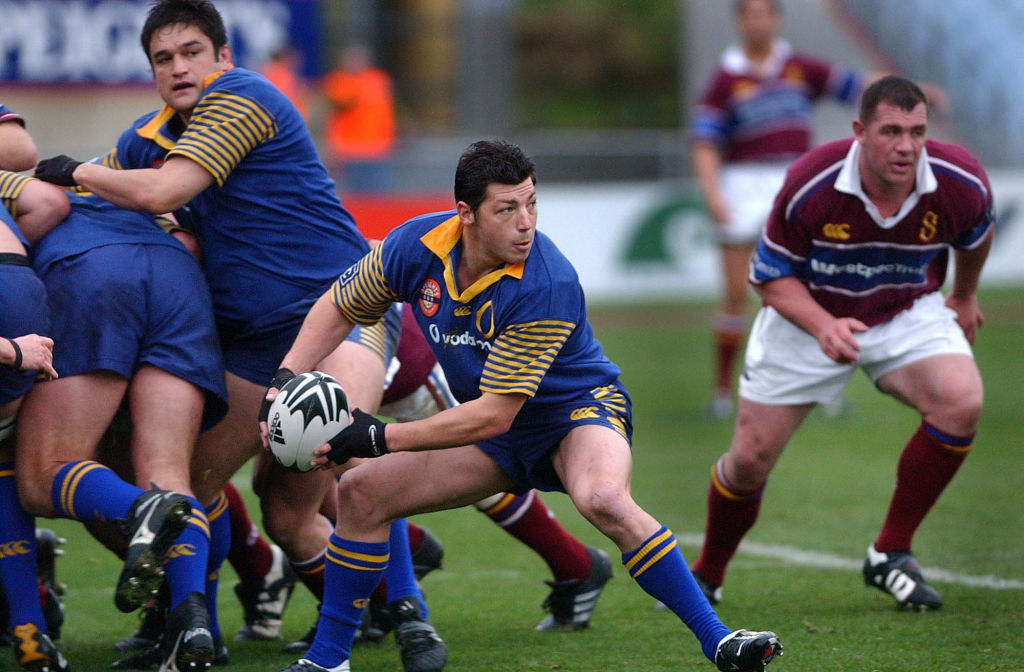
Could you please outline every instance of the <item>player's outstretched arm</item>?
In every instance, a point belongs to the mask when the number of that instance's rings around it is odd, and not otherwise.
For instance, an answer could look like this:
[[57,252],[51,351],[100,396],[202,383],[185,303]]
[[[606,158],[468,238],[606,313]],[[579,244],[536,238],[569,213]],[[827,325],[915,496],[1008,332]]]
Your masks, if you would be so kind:
[[356,409],[353,413],[353,423],[328,443],[318,449],[312,464],[323,467],[329,463],[341,464],[353,457],[378,457],[388,452],[432,450],[469,445],[497,436],[507,431],[528,397],[518,394],[483,393],[480,397],[421,420],[401,423],[384,423]]
[[187,158],[172,155],[159,169],[114,170],[96,163],[83,163],[66,156],[60,156],[40,161],[35,172],[36,178],[62,186],[80,186],[125,209],[160,214],[177,210],[215,182],[213,176],[197,163]]

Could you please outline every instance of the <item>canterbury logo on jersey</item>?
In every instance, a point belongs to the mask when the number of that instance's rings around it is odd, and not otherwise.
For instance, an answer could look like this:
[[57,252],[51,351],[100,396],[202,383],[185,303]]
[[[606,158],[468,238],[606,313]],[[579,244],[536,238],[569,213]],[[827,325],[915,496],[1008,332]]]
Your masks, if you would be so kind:
[[196,550],[193,544],[174,544],[168,551],[168,558],[188,557],[196,556]]
[[30,542],[27,540],[14,540],[0,545],[0,558],[13,557],[19,555],[25,555],[29,553],[30,549]]
[[847,223],[830,223],[825,224],[823,228],[823,233],[827,238],[839,240],[848,240],[850,237],[850,225]]
[[598,418],[597,408],[590,406],[591,407],[586,407],[574,409],[570,414],[570,421],[576,421],[587,418]]
[[361,611],[367,607],[369,603],[369,599],[361,598],[353,601],[352,603],[353,607]]
[[462,317],[470,315],[472,311],[470,307],[466,306],[459,306],[453,311],[454,316],[458,317]]

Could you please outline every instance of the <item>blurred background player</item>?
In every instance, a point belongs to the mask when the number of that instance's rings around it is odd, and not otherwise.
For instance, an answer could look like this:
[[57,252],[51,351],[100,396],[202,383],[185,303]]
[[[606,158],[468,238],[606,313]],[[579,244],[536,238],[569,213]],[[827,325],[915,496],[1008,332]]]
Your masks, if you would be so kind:
[[863,84],[863,75],[795,52],[789,43],[777,37],[782,23],[777,0],[737,0],[733,5],[740,42],[727,49],[705,87],[693,116],[691,130],[693,170],[715,229],[720,255],[724,292],[713,322],[715,387],[706,412],[716,420],[733,416],[733,366],[747,329],[748,292],[746,274],[749,261],[789,162],[811,147],[811,107],[818,98],[827,94],[849,104],[856,101]]
[[[970,349],[982,320],[976,296],[978,279],[994,237],[993,199],[985,172],[963,147],[926,140],[928,109],[924,92],[909,80],[887,76],[871,84],[863,95],[853,138],[829,143],[810,151],[794,163],[779,194],[750,267],[751,281],[765,302],[752,327],[731,447],[712,469],[704,545],[692,571],[711,602],[719,601],[727,563],[757,518],[767,478],[790,439],[814,405],[837,399],[857,368],[862,368],[880,390],[919,412],[923,421],[903,450],[897,466],[896,485],[880,535],[868,550],[863,570],[866,583],[892,595],[900,606],[923,610],[940,608],[941,596],[925,582],[911,549],[912,536],[970,451],[982,407],[982,382]],[[956,270],[948,297],[941,294],[952,247]]]
[[337,67],[326,74],[322,83],[322,93],[328,107],[326,116],[324,137],[328,156],[342,191],[348,193],[386,191],[392,187],[391,160],[396,144],[396,117],[392,78],[388,73],[372,64],[370,49],[366,45],[355,43],[340,50]]
[[[711,418],[724,419],[733,416],[733,368],[748,326],[747,267],[789,163],[812,146],[812,107],[825,95],[847,104],[855,104],[864,86],[880,75],[860,72],[797,52],[780,36],[781,10],[778,0],[735,0],[734,11],[739,43],[727,48],[705,86],[693,116],[691,130],[693,170],[714,228],[720,252],[723,292],[713,323],[714,391],[706,411]],[[944,104],[943,92],[933,86],[927,90],[934,103]],[[841,399],[825,409],[833,415],[841,411]]]
[[[224,359],[230,404],[226,418],[200,436],[192,463],[193,489],[208,511],[220,510],[223,485],[260,449],[251,427],[266,391],[308,308],[339,275],[369,248],[343,207],[296,106],[261,75],[233,65],[223,21],[215,6],[206,0],[161,0],[150,7],[140,38],[165,108],[141,117],[121,135],[116,150],[98,163],[81,163],[63,155],[40,162],[35,175],[63,186],[79,185],[123,207],[159,214],[177,211],[194,229],[204,258]],[[333,484],[332,474],[322,471],[297,474],[272,464],[261,502],[265,530],[289,557],[312,563],[325,552],[331,528],[317,515],[322,496]],[[318,366],[341,381],[351,403],[373,409],[379,403],[387,364],[398,341],[398,311],[389,320],[356,333]],[[427,610],[417,588],[408,553],[397,553],[387,571],[390,588],[403,591],[403,617],[415,631],[401,643],[403,662],[446,656],[444,644],[427,619]],[[407,543],[405,520],[394,522],[397,544]],[[224,517],[222,529],[211,533],[229,538],[229,521]]]

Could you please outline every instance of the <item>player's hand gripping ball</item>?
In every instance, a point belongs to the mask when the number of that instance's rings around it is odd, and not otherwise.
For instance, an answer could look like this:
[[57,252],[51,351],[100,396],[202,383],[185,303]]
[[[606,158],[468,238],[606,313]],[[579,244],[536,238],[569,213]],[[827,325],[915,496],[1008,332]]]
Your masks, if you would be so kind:
[[268,411],[268,436],[270,450],[278,463],[292,471],[306,472],[315,468],[309,463],[315,456],[314,451],[350,424],[350,416],[346,394],[338,381],[329,375],[318,371],[312,371],[294,377],[283,385]]

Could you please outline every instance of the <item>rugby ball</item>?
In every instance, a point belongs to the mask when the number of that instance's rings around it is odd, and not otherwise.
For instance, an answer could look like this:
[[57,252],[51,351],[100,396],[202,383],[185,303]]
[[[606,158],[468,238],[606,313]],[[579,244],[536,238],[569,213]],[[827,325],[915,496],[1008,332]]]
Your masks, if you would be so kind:
[[346,393],[336,379],[322,372],[314,371],[298,375],[283,385],[268,412],[269,447],[276,461],[291,471],[305,472],[315,469],[310,463],[314,456],[314,451],[351,423]]

